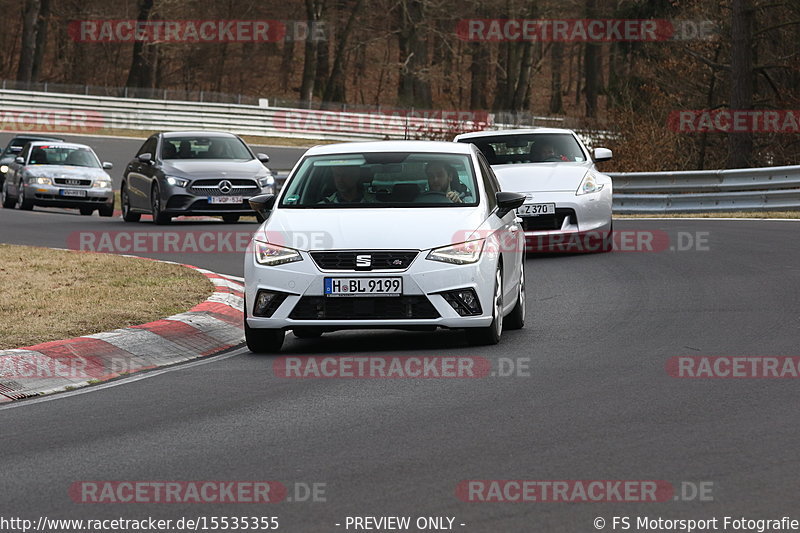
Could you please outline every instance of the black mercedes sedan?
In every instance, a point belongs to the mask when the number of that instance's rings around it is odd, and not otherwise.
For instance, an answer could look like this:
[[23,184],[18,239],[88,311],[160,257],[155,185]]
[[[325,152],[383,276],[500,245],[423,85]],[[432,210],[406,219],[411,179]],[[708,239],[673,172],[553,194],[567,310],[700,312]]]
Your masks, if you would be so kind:
[[129,223],[139,221],[142,214],[152,214],[154,224],[167,224],[175,216],[196,215],[221,216],[225,222],[235,222],[243,215],[255,215],[248,203],[249,197],[274,192],[274,177],[265,164],[269,159],[266,154],[254,154],[244,141],[236,135],[226,132],[193,131],[189,132],[160,132],[148,138],[125,169],[120,191],[123,219]]

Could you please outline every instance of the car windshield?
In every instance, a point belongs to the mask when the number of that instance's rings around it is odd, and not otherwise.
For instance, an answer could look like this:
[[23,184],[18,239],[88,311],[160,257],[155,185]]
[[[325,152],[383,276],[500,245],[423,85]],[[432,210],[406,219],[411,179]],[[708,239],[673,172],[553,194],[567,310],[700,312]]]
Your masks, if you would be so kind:
[[279,206],[289,208],[428,207],[452,207],[477,205],[478,199],[475,175],[469,155],[458,154],[423,153],[367,153],[311,156],[304,159],[296,173],[289,181]]
[[28,165],[56,165],[101,168],[100,163],[96,156],[91,150],[82,147],[58,145],[36,145],[31,148],[31,152],[28,161]]
[[21,137],[14,137],[9,143],[6,147],[1,156],[5,156],[12,153],[12,152],[16,154],[20,153],[25,145],[29,142],[40,141],[59,141],[59,139],[33,138]]
[[572,134],[550,134],[538,133],[536,134],[514,134],[466,139],[459,140],[462,142],[474,143],[487,159],[491,165],[498,165],[522,163],[567,162],[581,162],[586,161],[585,154]]
[[168,160],[204,159],[225,160],[249,160],[253,159],[251,152],[241,140],[235,137],[219,136],[182,136],[165,138],[161,150],[161,159]]

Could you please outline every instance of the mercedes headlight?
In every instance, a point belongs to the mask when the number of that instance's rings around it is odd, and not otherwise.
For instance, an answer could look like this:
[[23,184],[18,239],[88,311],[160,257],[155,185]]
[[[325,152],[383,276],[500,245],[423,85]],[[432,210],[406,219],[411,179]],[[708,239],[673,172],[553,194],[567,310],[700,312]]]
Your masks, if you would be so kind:
[[258,185],[263,189],[269,187],[273,187],[275,183],[274,175],[270,174],[264,177],[258,178]]
[[172,176],[166,176],[166,180],[168,184],[172,186],[185,187],[188,185],[189,181],[188,179]]
[[590,194],[593,193],[598,192],[603,189],[603,184],[599,183],[595,174],[591,172],[588,172],[582,181],[580,185],[575,194],[578,195]]
[[485,239],[478,239],[438,248],[431,250],[425,259],[454,264],[469,264],[477,262],[480,258],[485,243]]
[[298,251],[290,248],[279,246],[262,241],[254,240],[254,246],[255,256],[257,263],[267,266],[275,266],[292,262],[301,261],[302,257]]

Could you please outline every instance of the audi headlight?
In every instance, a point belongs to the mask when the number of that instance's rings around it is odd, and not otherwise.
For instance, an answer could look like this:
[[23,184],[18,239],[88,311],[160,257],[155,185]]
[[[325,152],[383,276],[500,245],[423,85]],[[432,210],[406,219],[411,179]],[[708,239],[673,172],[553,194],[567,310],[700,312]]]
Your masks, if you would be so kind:
[[301,261],[302,257],[298,251],[290,248],[279,246],[261,241],[253,240],[254,246],[255,256],[257,263],[267,266],[275,266],[292,262]]
[[111,181],[106,179],[96,179],[93,183],[93,188],[97,188],[104,189],[111,188]]
[[580,195],[588,194],[598,192],[603,189],[603,184],[599,183],[595,174],[591,172],[588,172],[582,181],[580,185],[575,194]]
[[2,173],[4,174],[8,172],[9,168],[7,165],[0,165],[0,173]]
[[52,179],[50,177],[42,176],[35,176],[37,177],[32,177],[29,182],[29,183],[33,184],[44,185],[53,185]]
[[172,186],[185,187],[188,185],[189,181],[188,179],[172,176],[166,176],[166,180],[168,184]]
[[431,250],[426,258],[430,260],[454,264],[469,264],[477,262],[480,258],[485,243],[485,239],[478,239],[438,248]]

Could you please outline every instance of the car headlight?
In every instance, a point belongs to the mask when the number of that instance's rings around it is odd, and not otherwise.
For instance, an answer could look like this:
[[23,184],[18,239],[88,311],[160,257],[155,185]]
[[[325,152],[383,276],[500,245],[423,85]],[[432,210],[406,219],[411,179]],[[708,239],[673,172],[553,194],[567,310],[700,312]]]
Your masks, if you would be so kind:
[[188,185],[189,181],[188,179],[172,176],[166,176],[166,180],[168,184],[172,186],[185,187]]
[[33,184],[44,185],[53,185],[52,179],[50,177],[42,176],[35,176],[30,179],[29,183]]
[[93,183],[93,188],[97,188],[104,189],[111,188],[111,182],[110,180],[102,179],[96,179]]
[[431,250],[425,259],[455,264],[469,264],[477,262],[480,258],[485,243],[485,239],[478,239],[438,248]]
[[270,187],[274,186],[275,181],[274,176],[270,174],[270,175],[264,177],[258,178],[258,183],[259,187],[263,188]]
[[0,165],[0,173],[2,173],[4,174],[8,172],[9,168],[7,165]]
[[303,260],[300,253],[296,250],[260,241],[254,240],[254,246],[255,256],[257,263],[267,266],[274,266]]
[[603,189],[603,184],[599,184],[596,176],[593,172],[588,172],[582,181],[580,185],[575,194],[578,195],[588,194],[598,192]]

